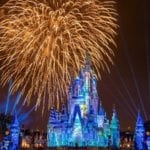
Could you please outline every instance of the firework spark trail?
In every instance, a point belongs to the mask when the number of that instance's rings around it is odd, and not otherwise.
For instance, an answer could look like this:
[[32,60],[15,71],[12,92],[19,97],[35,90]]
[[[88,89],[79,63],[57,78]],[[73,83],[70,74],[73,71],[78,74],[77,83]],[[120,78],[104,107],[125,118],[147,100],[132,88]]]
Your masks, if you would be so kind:
[[117,27],[116,20],[117,14],[115,8],[115,2],[110,0],[109,1],[89,0],[61,0],[51,1],[45,0],[42,2],[38,0],[10,0],[2,7],[8,11],[0,23],[0,59],[2,62],[0,69],[2,72],[2,84],[5,85],[12,77],[13,81],[11,91],[13,93],[21,89],[21,94],[25,96],[26,101],[29,103],[33,97],[37,99],[36,106],[37,108],[42,102],[43,108],[46,103],[49,107],[57,101],[58,106],[61,101],[63,96],[67,94],[67,87],[71,80],[71,74],[76,75],[79,71],[80,68],[84,63],[85,54],[87,49],[96,72],[100,78],[101,73],[98,71],[109,70],[108,63],[113,63],[112,58],[114,53],[110,44],[116,46],[114,39],[116,33],[115,31]]

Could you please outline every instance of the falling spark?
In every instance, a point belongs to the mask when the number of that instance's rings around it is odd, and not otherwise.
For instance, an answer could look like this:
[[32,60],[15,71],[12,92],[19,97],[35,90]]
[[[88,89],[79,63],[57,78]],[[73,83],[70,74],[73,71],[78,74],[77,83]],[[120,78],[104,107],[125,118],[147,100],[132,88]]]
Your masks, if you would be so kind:
[[101,71],[105,70],[109,70],[108,64],[109,62],[113,63],[112,57],[114,54],[112,46],[116,46],[114,39],[116,35],[117,21],[117,13],[115,7],[115,2],[111,0],[106,1],[94,0],[46,0],[42,1],[36,0],[9,0],[2,8],[7,12],[0,22],[0,61],[2,62],[0,68],[2,72],[2,84],[5,85],[12,77],[13,81],[11,90],[11,94],[20,90],[22,95],[25,96],[26,101],[29,104],[32,99],[36,99],[36,108],[42,103],[43,107],[52,105],[57,103],[58,106],[62,100],[62,96],[67,95],[67,87],[71,80],[71,76],[76,75],[80,68],[84,63],[85,54],[87,49],[96,72],[99,78],[101,75]]

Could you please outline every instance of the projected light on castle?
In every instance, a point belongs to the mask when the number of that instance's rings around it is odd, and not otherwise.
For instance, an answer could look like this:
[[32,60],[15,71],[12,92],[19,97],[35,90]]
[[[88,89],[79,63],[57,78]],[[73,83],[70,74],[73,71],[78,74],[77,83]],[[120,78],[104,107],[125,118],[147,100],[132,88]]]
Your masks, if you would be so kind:
[[70,87],[68,95],[68,112],[65,105],[63,105],[60,113],[53,108],[50,109],[50,114],[47,128],[48,132],[47,141],[47,146],[50,147],[110,147],[108,146],[118,148],[120,143],[119,138],[120,140],[119,131],[119,123],[115,109],[113,109],[113,115],[110,124],[104,111],[101,102],[98,109],[98,101],[99,103],[98,96],[96,86],[96,77],[91,68],[90,63],[88,56],[86,58],[84,67],[80,71],[79,76],[77,76]]

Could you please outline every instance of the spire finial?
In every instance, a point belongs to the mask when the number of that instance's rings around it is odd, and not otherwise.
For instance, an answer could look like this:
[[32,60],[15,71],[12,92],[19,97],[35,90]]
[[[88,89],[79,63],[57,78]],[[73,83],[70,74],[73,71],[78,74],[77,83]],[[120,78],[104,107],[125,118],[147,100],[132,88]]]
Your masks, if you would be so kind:
[[100,99],[100,106],[102,106],[102,101]]
[[90,65],[90,56],[88,50],[86,50],[85,63],[86,65]]
[[99,111],[99,115],[105,115],[102,105],[102,101],[100,101],[100,106]]
[[116,107],[114,103],[113,106],[113,111],[116,111]]
[[17,113],[15,109],[14,113],[13,120],[12,124],[18,125],[19,124],[17,116]]

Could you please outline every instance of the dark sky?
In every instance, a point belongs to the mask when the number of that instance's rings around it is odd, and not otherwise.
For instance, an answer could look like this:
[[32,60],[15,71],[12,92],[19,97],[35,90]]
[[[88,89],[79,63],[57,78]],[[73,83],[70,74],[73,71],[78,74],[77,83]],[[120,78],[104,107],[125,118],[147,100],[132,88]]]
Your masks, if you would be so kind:
[[[135,123],[136,119],[137,111],[140,110],[142,114],[144,120],[150,120],[150,0],[117,0],[117,6],[119,17],[118,23],[120,27],[118,30],[118,36],[116,39],[118,47],[115,51],[114,66],[110,66],[111,74],[103,73],[102,80],[98,82],[98,90],[100,98],[102,101],[105,110],[110,118],[111,116],[113,104],[115,104],[120,122],[121,129],[125,129],[129,126],[133,127]],[[29,118],[26,122],[31,128],[40,129],[46,129],[47,123],[48,113],[45,113],[43,117],[41,117],[41,112],[37,111],[32,113]],[[6,98],[6,88],[1,88],[0,95],[0,99],[3,105]],[[27,106],[23,108],[24,112],[28,111],[32,106]],[[6,0],[0,0],[0,3],[4,2]]]

